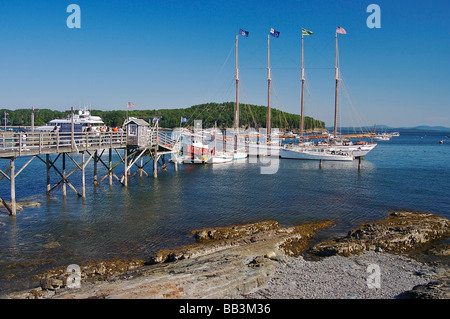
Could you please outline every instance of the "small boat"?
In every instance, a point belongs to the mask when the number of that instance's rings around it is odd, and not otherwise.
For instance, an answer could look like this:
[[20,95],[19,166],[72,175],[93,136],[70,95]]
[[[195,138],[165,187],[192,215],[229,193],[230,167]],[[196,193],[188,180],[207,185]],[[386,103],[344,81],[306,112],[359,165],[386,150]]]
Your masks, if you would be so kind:
[[438,143],[443,144],[444,142],[444,140],[440,140],[440,142]]
[[235,160],[244,159],[248,157],[248,154],[245,150],[245,148],[240,148],[242,149],[239,149],[235,151],[234,151],[233,155],[233,159]]
[[391,137],[391,135],[386,133],[381,133],[383,134],[378,134],[373,137],[374,140],[381,141],[389,141]]
[[227,153],[221,152],[216,152],[216,154],[215,154],[209,158],[206,162],[208,164],[219,164],[232,162],[234,158],[233,157],[233,156]]

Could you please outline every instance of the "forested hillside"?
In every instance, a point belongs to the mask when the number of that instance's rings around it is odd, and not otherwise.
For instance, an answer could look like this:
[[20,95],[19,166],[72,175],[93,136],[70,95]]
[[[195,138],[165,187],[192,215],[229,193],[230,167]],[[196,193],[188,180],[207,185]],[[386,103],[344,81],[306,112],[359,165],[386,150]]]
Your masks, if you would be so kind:
[[[151,122],[155,118],[160,118],[160,127],[173,128],[180,126],[182,117],[187,119],[187,122],[182,122],[183,126],[193,126],[194,120],[202,120],[204,127],[213,127],[216,121],[218,128],[233,127],[234,115],[235,102],[226,102],[222,103],[209,103],[192,106],[188,108],[149,110],[145,110],[129,109],[128,116],[138,117]],[[257,128],[266,127],[267,107],[247,104],[240,104],[240,126],[244,128],[252,127]],[[300,115],[286,113],[272,108],[271,117],[272,127],[290,130],[299,129]],[[31,109],[24,109],[10,110],[0,109],[1,123],[4,126],[4,113],[7,112],[7,125],[22,126],[27,126],[31,125]],[[122,126],[127,114],[127,110],[112,110],[108,111],[96,110],[91,110],[91,114],[101,116],[107,126]],[[51,120],[55,118],[66,118],[71,112],[54,111],[47,109],[39,109],[35,114],[35,126],[43,125]],[[324,122],[309,117],[305,117],[305,129],[318,128],[325,128]]]

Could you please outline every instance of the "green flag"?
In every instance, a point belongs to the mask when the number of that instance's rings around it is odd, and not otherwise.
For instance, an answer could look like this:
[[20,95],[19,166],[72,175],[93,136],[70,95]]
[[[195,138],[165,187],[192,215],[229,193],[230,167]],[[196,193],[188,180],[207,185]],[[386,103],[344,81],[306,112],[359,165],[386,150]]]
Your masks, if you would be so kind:
[[309,31],[303,28],[302,29],[302,35],[311,35],[314,33],[311,31]]

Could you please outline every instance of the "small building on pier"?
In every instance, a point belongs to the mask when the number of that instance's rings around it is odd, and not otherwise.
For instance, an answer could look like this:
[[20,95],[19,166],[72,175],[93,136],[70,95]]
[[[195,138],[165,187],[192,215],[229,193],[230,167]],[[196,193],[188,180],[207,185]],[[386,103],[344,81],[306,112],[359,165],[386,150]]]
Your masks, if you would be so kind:
[[126,139],[128,147],[132,147],[139,148],[148,146],[151,141],[151,136],[152,132],[150,124],[144,120],[136,118],[130,117],[123,125],[126,130]]

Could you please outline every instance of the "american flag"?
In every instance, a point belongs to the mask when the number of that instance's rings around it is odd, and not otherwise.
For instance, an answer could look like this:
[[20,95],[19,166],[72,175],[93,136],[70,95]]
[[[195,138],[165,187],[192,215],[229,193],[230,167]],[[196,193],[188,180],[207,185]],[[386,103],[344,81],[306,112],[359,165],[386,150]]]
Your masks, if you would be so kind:
[[132,108],[134,108],[134,103],[132,102],[128,102],[127,105],[127,109]]
[[337,25],[336,32],[337,33],[342,34],[346,34],[346,30],[338,26]]

